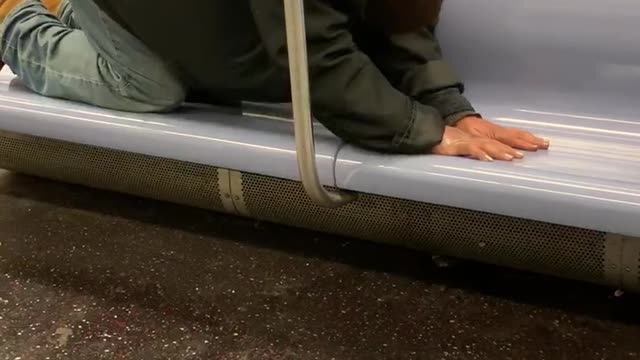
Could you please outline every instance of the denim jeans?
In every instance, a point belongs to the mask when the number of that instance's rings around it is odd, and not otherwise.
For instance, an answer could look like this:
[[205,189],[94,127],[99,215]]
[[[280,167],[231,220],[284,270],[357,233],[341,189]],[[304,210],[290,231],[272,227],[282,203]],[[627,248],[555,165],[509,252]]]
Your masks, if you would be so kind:
[[185,88],[168,66],[135,37],[110,18],[92,0],[67,0],[60,7],[57,16],[52,15],[38,0],[26,0],[10,12],[0,27],[0,52],[3,62],[8,65],[27,87],[42,95],[78,101],[110,109],[134,112],[160,112],[172,110],[185,100]]

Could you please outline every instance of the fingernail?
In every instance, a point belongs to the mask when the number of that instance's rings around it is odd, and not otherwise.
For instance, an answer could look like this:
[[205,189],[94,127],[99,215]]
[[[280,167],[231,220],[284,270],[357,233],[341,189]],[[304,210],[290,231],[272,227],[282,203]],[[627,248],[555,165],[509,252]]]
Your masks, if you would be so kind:
[[550,140],[548,139],[544,139],[544,143],[546,147],[547,145],[547,148],[550,144]]
[[488,161],[493,162],[494,160],[491,156],[487,155],[485,157],[486,161]]
[[516,155],[518,158],[522,158],[524,157],[524,153],[523,153],[519,151],[518,152],[517,150]]
[[504,155],[506,160],[511,161],[509,160],[513,160],[514,157],[513,156],[509,154],[506,154]]

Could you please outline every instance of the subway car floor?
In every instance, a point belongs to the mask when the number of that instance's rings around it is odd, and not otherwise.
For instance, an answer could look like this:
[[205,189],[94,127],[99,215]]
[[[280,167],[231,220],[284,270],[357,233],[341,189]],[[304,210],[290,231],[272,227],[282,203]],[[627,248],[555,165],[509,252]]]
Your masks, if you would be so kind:
[[629,359],[640,358],[640,301],[636,295],[613,296],[616,290],[472,263],[434,264],[429,255],[158,202],[84,188],[0,171],[0,360],[197,359],[245,360],[296,359]]

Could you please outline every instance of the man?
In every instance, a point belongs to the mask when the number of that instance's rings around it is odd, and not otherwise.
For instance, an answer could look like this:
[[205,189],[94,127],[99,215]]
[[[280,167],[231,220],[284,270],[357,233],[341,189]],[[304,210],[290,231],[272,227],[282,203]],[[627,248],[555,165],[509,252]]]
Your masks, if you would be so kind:
[[[68,3],[50,0],[0,0],[0,34],[2,59],[29,88],[43,95],[74,100],[112,109],[136,112],[157,112],[170,111],[181,105],[186,98],[213,103],[236,104],[242,101],[282,102],[290,100],[283,0],[72,0]],[[396,153],[433,153],[456,156],[468,156],[482,160],[510,160],[524,156],[519,150],[547,149],[549,143],[526,132],[496,126],[481,118],[462,94],[463,87],[443,60],[433,32],[442,0],[306,0],[305,7],[313,111],[316,118],[344,140],[372,150]]]

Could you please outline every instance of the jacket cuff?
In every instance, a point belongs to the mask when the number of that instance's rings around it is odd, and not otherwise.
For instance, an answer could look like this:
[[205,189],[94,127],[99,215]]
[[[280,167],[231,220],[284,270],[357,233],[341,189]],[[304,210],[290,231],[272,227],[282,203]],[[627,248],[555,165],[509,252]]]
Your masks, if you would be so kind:
[[413,102],[412,117],[404,130],[400,133],[396,135],[393,141],[392,151],[395,153],[412,154],[423,154],[427,153],[435,146],[439,144],[442,140],[445,128],[444,122],[437,109],[421,104],[417,102]]
[[466,116],[477,115],[477,113],[469,101],[463,96],[458,88],[451,87],[426,95],[421,96],[420,101],[423,104],[436,108],[439,112],[441,116],[445,121],[448,126],[454,123]]
[[471,111],[462,111],[464,112],[455,113],[444,118],[445,124],[448,126],[454,126],[461,120],[468,117],[476,117],[480,118],[483,117],[479,114],[475,112]]

